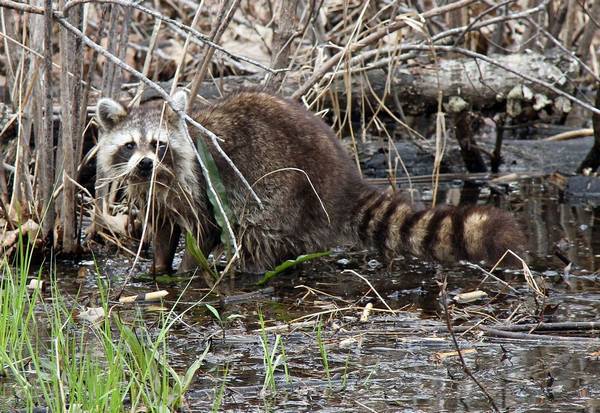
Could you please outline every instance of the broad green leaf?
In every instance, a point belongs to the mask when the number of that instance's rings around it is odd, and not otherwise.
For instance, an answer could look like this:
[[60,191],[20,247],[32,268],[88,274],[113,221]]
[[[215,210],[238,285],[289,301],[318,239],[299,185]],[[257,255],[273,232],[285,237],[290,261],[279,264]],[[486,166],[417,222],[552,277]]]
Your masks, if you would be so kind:
[[211,305],[209,304],[205,304],[206,307],[213,315],[219,322],[221,322],[221,318],[219,313],[217,309]]
[[320,257],[327,256],[332,253],[328,251],[326,252],[320,252],[302,255],[293,260],[288,260],[282,263],[276,267],[272,270],[265,273],[264,277],[257,283],[260,286],[266,284],[269,280],[278,275],[282,272],[298,264],[315,259]]
[[[197,137],[196,144],[198,153],[208,171],[208,177],[205,177],[205,181],[209,179],[220,201],[226,216],[232,226],[233,224],[233,215],[230,209],[225,188],[222,181],[216,164],[205,142],[202,137]],[[226,248],[228,252],[234,251],[232,247],[233,243],[226,228],[223,212],[219,209],[217,200],[212,192],[207,189],[207,196],[213,208],[215,219],[221,230],[221,241]]]
[[207,259],[199,247],[197,242],[194,236],[190,232],[186,232],[186,249],[200,266],[204,270],[210,273],[213,280],[217,280],[218,276],[212,269]]

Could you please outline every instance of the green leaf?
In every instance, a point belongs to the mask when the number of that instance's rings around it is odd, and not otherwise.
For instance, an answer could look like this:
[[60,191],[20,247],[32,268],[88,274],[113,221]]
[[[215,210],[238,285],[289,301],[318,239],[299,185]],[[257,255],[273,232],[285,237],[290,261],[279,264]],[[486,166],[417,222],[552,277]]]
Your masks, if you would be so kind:
[[204,270],[210,273],[213,280],[217,280],[218,276],[213,270],[210,265],[207,259],[199,247],[197,242],[194,236],[190,232],[186,232],[186,249],[200,266]]
[[256,285],[262,286],[268,282],[272,278],[278,275],[289,268],[301,263],[321,257],[325,256],[329,256],[332,252],[329,251],[325,252],[320,252],[302,255],[293,260],[288,260],[282,263],[276,267],[272,270],[265,273],[264,277]]
[[202,355],[198,358],[196,360],[187,370],[181,384],[182,386],[181,392],[184,393],[187,391],[194,377],[196,372],[201,366],[210,348],[208,344]]
[[221,242],[226,248],[228,252],[232,251],[233,240],[230,239],[230,235],[226,228],[225,222],[225,216],[233,226],[233,216],[229,207],[227,195],[216,164],[205,142],[202,137],[198,137],[196,144],[198,153],[208,171],[208,177],[205,177],[205,181],[209,179],[222,205],[225,215],[223,213],[218,206],[217,199],[213,193],[207,189],[207,196],[213,208],[215,219],[221,230]]
[[221,322],[221,318],[219,313],[217,309],[211,305],[209,304],[205,304],[206,307],[213,315],[219,322]]

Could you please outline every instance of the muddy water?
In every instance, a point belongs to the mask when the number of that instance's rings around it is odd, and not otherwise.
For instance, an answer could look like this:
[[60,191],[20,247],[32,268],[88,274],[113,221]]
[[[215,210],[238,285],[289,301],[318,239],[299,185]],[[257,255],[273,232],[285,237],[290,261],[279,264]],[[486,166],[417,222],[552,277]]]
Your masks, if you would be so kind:
[[[502,271],[495,274],[513,288],[486,277],[481,270],[467,264],[441,268],[412,258],[398,260],[390,273],[383,268],[372,254],[339,249],[333,255],[276,277],[267,287],[257,293],[256,276],[239,274],[223,282],[218,289],[221,295],[208,297],[224,319],[234,316],[221,327],[202,304],[194,307],[171,332],[171,362],[183,370],[210,344],[207,360],[193,384],[187,400],[193,411],[209,411],[224,380],[222,411],[429,411],[468,412],[489,410],[489,402],[471,378],[466,376],[457,357],[444,355],[455,350],[450,335],[439,331],[446,324],[439,298],[439,282],[446,276],[449,296],[479,288],[487,293],[489,298],[475,303],[449,306],[454,325],[498,322],[589,321],[600,319],[600,209],[589,205],[568,205],[557,190],[538,177],[512,184],[509,197],[494,196],[495,189],[465,190],[461,182],[448,182],[443,198],[451,202],[492,202],[517,214],[529,234],[530,262],[536,284],[547,293],[545,299],[536,296],[520,271]],[[600,341],[556,342],[486,337],[476,330],[456,335],[467,365],[501,410],[520,411],[600,411],[600,357]],[[259,328],[259,311],[269,329],[289,323],[294,327],[267,331],[271,347],[278,333],[282,337],[289,375],[285,376],[283,365],[276,368],[277,391],[263,390],[265,371]],[[158,286],[170,290],[169,308],[181,294],[178,310],[182,311],[207,294],[206,283],[199,278]],[[96,278],[92,271],[74,284],[73,272],[93,265],[83,261],[74,267],[62,266],[61,284],[65,291],[94,291]],[[118,284],[129,269],[130,262],[115,256],[99,258],[102,274]],[[128,293],[146,292],[157,288],[151,281],[138,280],[129,284]],[[371,302],[375,308],[366,322],[360,322],[361,308]],[[347,269],[363,275],[395,313],[391,314],[365,281]],[[574,263],[566,272],[564,263],[555,255],[556,247],[562,256]],[[321,343],[325,350],[320,350],[315,321],[322,324]],[[150,308],[143,307],[149,322],[157,318]],[[427,203],[428,189],[420,188],[419,197]],[[598,338],[598,333],[581,332],[577,334]],[[323,353],[327,355],[328,368],[324,368]]]

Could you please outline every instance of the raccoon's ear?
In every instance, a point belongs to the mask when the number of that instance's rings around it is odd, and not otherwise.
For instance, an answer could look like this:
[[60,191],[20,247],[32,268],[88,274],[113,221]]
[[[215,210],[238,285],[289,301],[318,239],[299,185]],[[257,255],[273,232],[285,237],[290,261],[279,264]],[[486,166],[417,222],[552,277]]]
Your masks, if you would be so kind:
[[113,127],[124,118],[127,116],[127,110],[119,103],[112,99],[108,98],[101,98],[98,102],[96,108],[96,117],[99,122],[101,127],[106,130],[109,130]]

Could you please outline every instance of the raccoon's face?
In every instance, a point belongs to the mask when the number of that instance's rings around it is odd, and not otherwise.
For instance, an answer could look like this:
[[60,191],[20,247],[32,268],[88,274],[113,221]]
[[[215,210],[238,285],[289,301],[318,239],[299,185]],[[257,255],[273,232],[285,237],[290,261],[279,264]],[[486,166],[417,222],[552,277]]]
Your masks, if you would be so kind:
[[[152,101],[135,108],[128,110],[119,103],[111,99],[103,98],[98,101],[96,115],[101,127],[97,160],[98,167],[103,173],[104,178],[111,180],[124,177],[129,185],[136,184],[140,185],[152,181],[164,186],[172,185],[186,162],[190,162],[194,149],[189,143],[180,127],[176,114],[161,101]],[[173,98],[180,107],[184,108],[186,104],[186,93],[182,91],[174,93]]]

